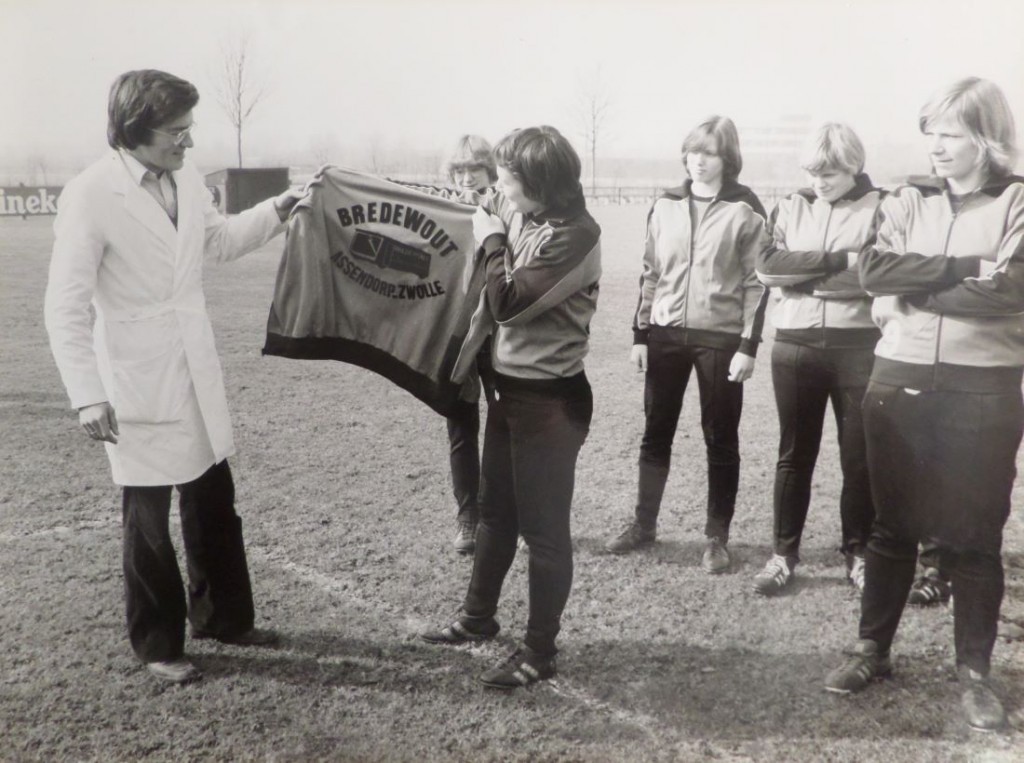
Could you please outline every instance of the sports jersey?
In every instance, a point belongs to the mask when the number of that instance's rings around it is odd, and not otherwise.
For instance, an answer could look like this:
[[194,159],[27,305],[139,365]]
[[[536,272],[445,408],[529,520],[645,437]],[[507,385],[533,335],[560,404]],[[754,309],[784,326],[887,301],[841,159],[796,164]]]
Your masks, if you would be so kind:
[[269,319],[264,354],[306,359],[334,359],[362,366],[391,380],[446,416],[460,397],[475,397],[477,384],[463,382],[487,333],[481,300],[485,268],[476,259],[471,219],[475,206],[433,196],[385,179],[328,166],[315,177],[310,194],[292,211]]

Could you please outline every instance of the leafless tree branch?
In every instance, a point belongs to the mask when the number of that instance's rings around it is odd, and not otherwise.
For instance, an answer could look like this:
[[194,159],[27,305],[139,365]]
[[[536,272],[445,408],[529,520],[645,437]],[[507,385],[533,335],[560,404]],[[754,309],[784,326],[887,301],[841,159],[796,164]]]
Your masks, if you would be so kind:
[[262,100],[266,93],[266,83],[258,80],[252,69],[252,65],[249,55],[249,36],[243,33],[232,40],[222,43],[221,50],[222,55],[221,68],[216,87],[216,96],[219,104],[225,112],[235,130],[238,166],[243,167],[242,139],[244,126],[255,108]]

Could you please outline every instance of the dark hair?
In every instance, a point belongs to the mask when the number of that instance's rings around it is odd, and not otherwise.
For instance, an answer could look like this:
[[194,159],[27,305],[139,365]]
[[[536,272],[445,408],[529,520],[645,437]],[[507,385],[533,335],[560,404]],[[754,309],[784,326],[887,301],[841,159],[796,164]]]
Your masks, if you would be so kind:
[[709,117],[691,131],[684,140],[682,148],[684,168],[687,154],[693,152],[716,153],[723,161],[723,179],[732,182],[736,181],[742,168],[742,158],[739,146],[739,138],[734,122],[727,117],[715,115]]
[[546,125],[515,130],[503,137],[494,148],[494,155],[497,165],[507,170],[521,182],[525,194],[528,198],[541,204],[545,209],[565,206],[581,193],[580,179],[581,163],[576,151],[556,128]]
[[109,92],[107,139],[112,148],[133,149],[140,145],[147,145],[151,139],[149,131],[172,120],[190,110],[199,102],[198,90],[191,83],[160,70],[146,69],[126,72],[117,77]]

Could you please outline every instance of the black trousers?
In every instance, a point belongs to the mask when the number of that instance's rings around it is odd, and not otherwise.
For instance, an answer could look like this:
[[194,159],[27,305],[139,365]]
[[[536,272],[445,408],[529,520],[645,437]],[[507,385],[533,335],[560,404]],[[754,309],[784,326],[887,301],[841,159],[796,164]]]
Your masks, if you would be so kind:
[[871,498],[861,404],[873,364],[873,348],[827,349],[777,341],[773,347],[772,366],[773,384],[780,424],[780,442],[774,489],[774,553],[797,559],[810,503],[813,474],[820,449],[825,414],[830,400],[836,421],[843,481],[840,498],[842,553],[864,554],[874,517],[874,506]]
[[[480,421],[478,402],[466,403],[459,406],[454,414],[446,418],[450,452],[450,468],[454,495],[457,505],[457,519],[476,522],[479,516],[478,501],[480,486],[480,460],[479,439]],[[489,405],[494,399],[494,375],[488,342],[486,349],[477,356],[477,367],[484,394]]]
[[942,549],[943,568],[949,574],[954,596],[954,635],[957,663],[987,675],[997,632],[999,611],[1005,587],[1001,556],[1002,530],[1009,515],[1011,491],[1016,474],[1016,455],[1024,430],[1024,405],[1019,388],[1000,394],[980,394],[952,391],[916,392],[871,381],[864,402],[864,418],[872,489],[877,513],[866,556],[865,585],[861,607],[860,638],[875,640],[884,652],[890,648],[915,576],[918,543],[932,538]]
[[479,439],[480,419],[478,403],[461,403],[456,413],[446,418],[450,452],[450,467],[453,491],[457,505],[457,519],[474,522],[478,520],[478,496],[480,485],[480,462]]
[[549,656],[556,652],[555,641],[573,578],[573,556],[570,529],[570,514],[578,453],[588,434],[593,408],[591,388],[583,372],[573,377],[551,380],[524,380],[498,375],[496,399],[488,408],[483,452],[480,518],[472,573],[463,611],[471,618],[491,618],[496,612],[503,582],[517,552],[517,535],[523,535],[530,549],[528,565],[529,613],[525,643],[532,650]]
[[651,530],[655,526],[670,465],[672,447],[687,385],[692,371],[696,371],[701,405],[701,423],[706,447],[708,483],[705,535],[727,541],[734,511],[739,478],[740,460],[738,432],[743,400],[743,385],[728,381],[729,366],[735,351],[652,341],[648,346],[648,366],[645,378],[644,404],[646,421],[640,448],[638,497],[636,515],[638,523]]
[[169,533],[169,515],[172,486],[138,487],[126,486],[123,490],[123,562],[127,621],[130,640],[136,655],[144,662],[175,660],[183,655],[186,616],[194,629],[217,635],[238,635],[254,627],[254,606],[243,541],[241,521],[234,510],[234,485],[227,461],[221,461],[195,480],[178,486],[183,541],[189,581],[187,596]]

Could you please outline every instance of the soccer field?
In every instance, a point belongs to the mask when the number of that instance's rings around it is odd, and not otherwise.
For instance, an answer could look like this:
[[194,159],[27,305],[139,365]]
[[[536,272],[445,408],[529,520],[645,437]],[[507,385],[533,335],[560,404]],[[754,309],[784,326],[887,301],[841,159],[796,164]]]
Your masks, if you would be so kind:
[[[206,678],[188,687],[158,685],[135,661],[126,638],[120,574],[120,498],[101,448],[79,432],[48,349],[41,313],[53,218],[0,219],[0,629],[0,761],[269,760],[419,761],[934,760],[1012,761],[1024,758],[1024,641],[998,641],[992,675],[1017,728],[990,736],[969,731],[961,716],[953,666],[952,618],[947,608],[907,609],[894,650],[896,677],[853,697],[837,697],[822,690],[822,679],[855,637],[859,606],[839,554],[838,469],[834,422],[827,423],[797,580],[788,594],[768,600],[754,595],[750,581],[770,554],[771,500],[778,431],[766,342],[745,392],[740,493],[730,544],[735,565],[729,574],[710,578],[699,569],[706,483],[696,384],[688,390],[655,548],[619,559],[601,551],[632,511],[642,419],[642,378],[627,365],[646,207],[601,205],[592,211],[603,228],[604,273],[587,369],[596,397],[593,427],[580,457],[573,514],[576,575],[560,638],[559,677],[507,695],[483,689],[476,676],[507,653],[526,628],[526,558],[514,562],[498,614],[503,630],[493,643],[447,650],[417,640],[419,630],[446,622],[461,603],[472,563],[450,547],[455,528],[444,421],[408,394],[364,370],[329,361],[296,361],[259,355],[283,239],[235,263],[206,271],[207,297],[220,351],[239,453],[232,461],[257,605],[257,625],[279,629],[284,643],[275,650],[241,649],[204,641],[185,644]],[[1004,544],[1008,583],[1003,615],[1024,622],[1024,488],[1018,486]]]

